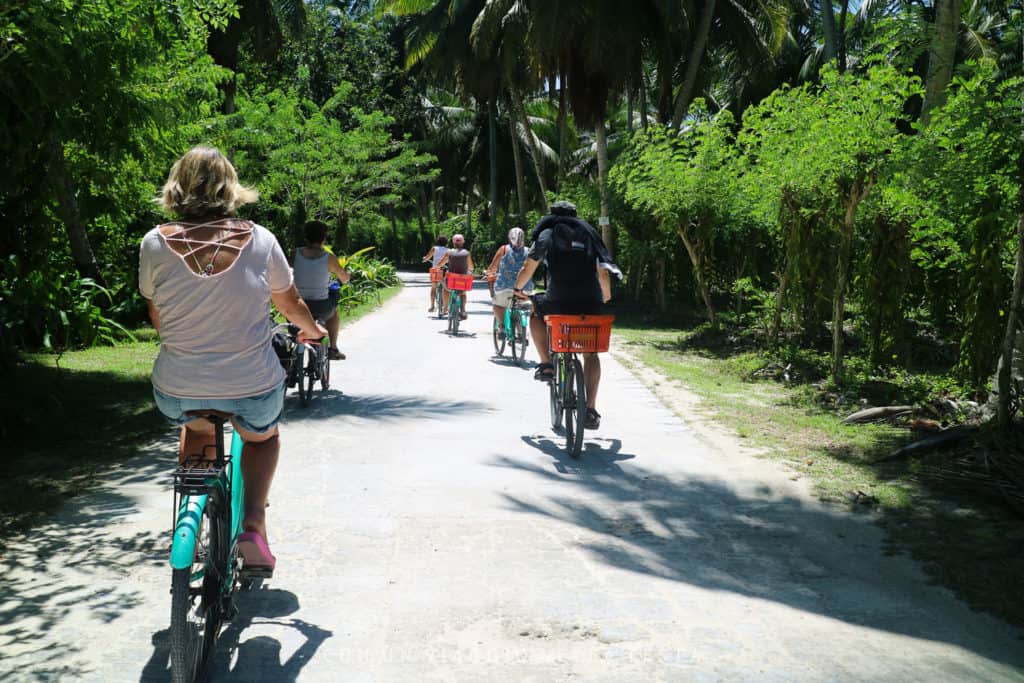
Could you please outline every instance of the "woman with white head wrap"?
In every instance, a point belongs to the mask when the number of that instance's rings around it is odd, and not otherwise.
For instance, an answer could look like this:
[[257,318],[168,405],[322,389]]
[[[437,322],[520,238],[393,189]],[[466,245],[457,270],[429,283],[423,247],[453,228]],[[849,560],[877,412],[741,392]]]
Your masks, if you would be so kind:
[[[525,233],[522,228],[514,227],[508,232],[508,243],[498,248],[486,272],[496,272],[497,276],[494,295],[492,302],[496,324],[504,324],[505,311],[512,299],[516,277],[525,260],[528,253],[525,244]],[[531,281],[525,289],[528,292],[533,290],[534,285]]]

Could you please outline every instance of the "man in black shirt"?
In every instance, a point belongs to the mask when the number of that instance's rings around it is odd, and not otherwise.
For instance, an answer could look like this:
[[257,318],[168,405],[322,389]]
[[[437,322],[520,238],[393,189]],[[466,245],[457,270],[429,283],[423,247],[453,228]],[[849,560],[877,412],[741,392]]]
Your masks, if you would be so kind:
[[[580,315],[600,313],[602,306],[611,296],[609,272],[602,264],[615,268],[600,235],[592,226],[576,217],[576,206],[560,200],[551,206],[549,215],[539,221],[532,234],[533,245],[515,283],[514,295],[526,299],[522,291],[542,261],[547,265],[547,287],[545,293],[533,296],[534,310],[531,319],[531,333],[541,361],[535,372],[535,379],[549,382],[554,376],[544,316],[558,314]],[[584,354],[584,376],[587,389],[587,415],[586,428],[595,429],[600,425],[600,416],[595,407],[601,372],[600,358],[596,353]]]

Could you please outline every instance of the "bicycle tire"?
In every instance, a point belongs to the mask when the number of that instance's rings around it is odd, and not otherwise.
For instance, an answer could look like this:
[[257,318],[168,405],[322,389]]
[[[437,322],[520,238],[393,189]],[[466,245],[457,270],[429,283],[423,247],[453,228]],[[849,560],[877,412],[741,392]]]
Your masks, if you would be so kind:
[[318,344],[309,352],[310,358],[307,364],[305,380],[306,384],[306,403],[308,404],[312,397],[315,383],[320,379],[319,375],[322,368],[323,347],[322,344]]
[[514,362],[518,364],[520,361],[520,353],[517,344],[517,338],[516,327],[518,323],[518,315],[513,315],[510,322],[511,326],[508,335],[508,341],[512,358]]
[[[506,345],[506,335],[503,321],[500,321],[494,318],[492,328],[492,334],[495,351],[497,356],[502,356]],[[513,346],[513,357],[515,352]]]
[[566,449],[572,457],[578,457],[582,448],[586,415],[586,396],[583,369],[580,361],[576,357],[567,362],[564,405],[565,419]]
[[306,357],[309,355],[304,347],[300,346],[296,360],[296,371],[298,390],[300,401],[303,406],[307,406],[311,398],[306,388],[306,375],[308,371]]
[[526,351],[528,344],[527,334],[518,312],[516,312],[512,321],[512,335],[510,341],[512,348],[512,354],[514,361],[521,365],[525,362]]
[[562,401],[562,381],[560,377],[562,363],[560,359],[560,354],[552,354],[551,361],[554,367],[554,373],[553,378],[549,383],[549,396],[551,425],[553,430],[560,430],[562,427],[563,414]]
[[192,567],[172,570],[172,600],[170,634],[171,647],[170,652],[171,675],[173,683],[189,683],[202,679],[224,620],[221,578],[227,571],[227,523],[223,515],[224,507],[218,494],[212,489],[203,508]]
[[449,303],[449,332],[452,334],[457,336],[459,332],[459,326],[461,319],[461,297],[453,293],[453,294]]
[[330,373],[330,366],[329,349],[324,345],[328,342],[322,342],[321,347],[321,352],[323,360],[321,367],[321,375],[320,380],[321,388],[321,392],[325,392],[329,389]]
[[443,312],[444,290],[442,283],[438,283],[436,291],[436,296],[435,307],[437,319],[443,319]]

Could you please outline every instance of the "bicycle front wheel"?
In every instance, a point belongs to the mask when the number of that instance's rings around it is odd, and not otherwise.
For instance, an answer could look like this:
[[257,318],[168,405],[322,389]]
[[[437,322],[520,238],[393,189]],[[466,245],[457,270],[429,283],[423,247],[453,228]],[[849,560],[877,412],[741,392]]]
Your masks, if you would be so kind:
[[[500,321],[494,318],[492,328],[492,334],[495,351],[498,356],[502,356],[506,343],[506,338],[504,324]],[[513,348],[513,356],[514,354],[514,346]]]
[[549,383],[550,416],[552,429],[557,430],[562,428],[563,413],[562,402],[562,383],[563,385],[561,354],[552,354],[551,361],[554,367],[554,374],[552,379]]
[[572,358],[566,365],[566,377],[563,402],[565,421],[566,449],[572,457],[577,457],[581,451],[582,447],[586,414],[586,396],[583,369],[580,361],[576,358]]
[[204,507],[197,532],[197,541],[192,567],[183,569],[174,569],[172,573],[172,601],[170,635],[171,645],[170,656],[172,680],[176,683],[190,683],[203,677],[224,619],[221,596],[222,578],[227,575],[227,523],[221,498],[211,492]]

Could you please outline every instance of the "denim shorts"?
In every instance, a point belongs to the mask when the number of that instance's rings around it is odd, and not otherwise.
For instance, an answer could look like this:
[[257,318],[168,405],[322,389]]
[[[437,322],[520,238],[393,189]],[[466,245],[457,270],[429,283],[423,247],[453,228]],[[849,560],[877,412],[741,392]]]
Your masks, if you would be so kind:
[[227,399],[208,398],[204,399],[182,398],[169,396],[161,392],[154,387],[153,392],[157,408],[171,423],[179,426],[197,418],[186,415],[188,411],[210,409],[234,414],[234,422],[242,429],[259,434],[265,433],[273,428],[279,422],[283,407],[285,388],[283,383],[276,388],[257,396]]

